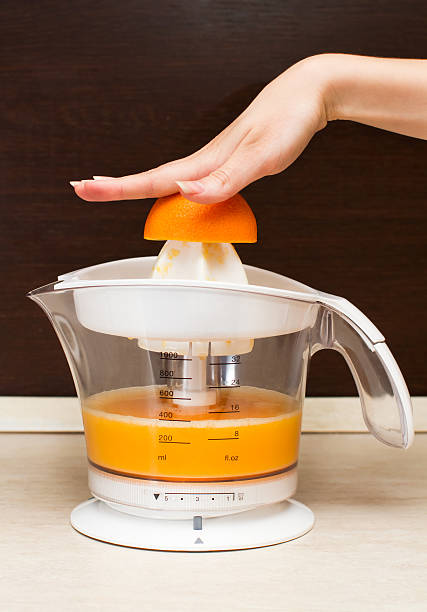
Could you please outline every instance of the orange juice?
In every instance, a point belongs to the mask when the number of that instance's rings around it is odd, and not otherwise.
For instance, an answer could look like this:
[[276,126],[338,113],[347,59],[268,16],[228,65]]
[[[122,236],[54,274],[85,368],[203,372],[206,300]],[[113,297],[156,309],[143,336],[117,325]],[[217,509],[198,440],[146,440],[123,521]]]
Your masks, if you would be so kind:
[[150,386],[113,390],[93,395],[84,401],[82,410],[89,461],[97,467],[120,474],[150,479],[196,481],[242,479],[277,474],[291,468],[297,462],[301,417],[300,405],[293,399],[278,392],[251,387],[217,390],[217,402],[209,406],[182,406],[161,395],[163,387]]

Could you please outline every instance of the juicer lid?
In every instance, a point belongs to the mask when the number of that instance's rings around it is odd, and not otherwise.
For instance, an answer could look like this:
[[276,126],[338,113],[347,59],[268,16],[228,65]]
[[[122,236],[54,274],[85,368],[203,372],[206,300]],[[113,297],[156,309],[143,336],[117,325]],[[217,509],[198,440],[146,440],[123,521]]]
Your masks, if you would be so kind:
[[111,261],[84,268],[58,276],[58,282],[53,284],[53,291],[99,287],[131,286],[138,287],[177,287],[200,288],[236,291],[273,297],[278,297],[301,302],[316,303],[325,306],[344,317],[351,325],[359,330],[373,344],[386,341],[384,337],[372,322],[357,308],[344,298],[316,290],[302,283],[271,271],[243,264],[249,284],[228,283],[213,281],[152,279],[151,274],[156,256]]

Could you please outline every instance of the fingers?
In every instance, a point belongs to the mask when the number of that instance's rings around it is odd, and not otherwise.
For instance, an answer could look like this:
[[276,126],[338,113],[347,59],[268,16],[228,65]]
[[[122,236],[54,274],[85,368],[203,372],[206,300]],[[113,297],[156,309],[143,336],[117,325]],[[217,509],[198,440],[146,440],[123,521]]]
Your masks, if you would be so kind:
[[179,170],[171,163],[152,170],[138,174],[115,178],[109,177],[94,177],[94,180],[86,180],[74,182],[73,186],[77,195],[87,201],[111,201],[158,197],[171,194],[177,191],[175,183],[176,176],[197,177],[211,167],[206,159],[204,162],[197,164],[193,162],[186,165],[182,164]]
[[74,188],[77,195],[87,201],[107,201],[136,199],[160,197],[177,192],[176,180],[195,180],[208,174],[226,160],[245,135],[239,127],[229,126],[213,140],[201,149],[190,156],[168,163],[146,172],[116,178],[96,176],[91,180],[74,181],[70,183]]

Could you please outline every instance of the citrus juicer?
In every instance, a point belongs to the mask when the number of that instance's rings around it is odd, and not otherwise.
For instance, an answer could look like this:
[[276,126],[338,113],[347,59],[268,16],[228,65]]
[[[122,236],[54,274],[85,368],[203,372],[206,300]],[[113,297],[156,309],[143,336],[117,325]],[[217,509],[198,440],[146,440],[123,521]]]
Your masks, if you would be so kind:
[[413,435],[411,403],[403,377],[379,330],[355,307],[345,299],[315,290],[278,274],[241,263],[232,245],[167,241],[158,258],[146,257],[108,262],[60,276],[56,282],[33,291],[28,295],[42,307],[53,325],[67,357],[81,404],[88,457],[89,488],[94,497],[76,507],[70,516],[74,529],[97,540],[138,548],[185,551],[246,549],[284,542],[305,534],[314,525],[312,510],[292,499],[297,483],[298,447],[309,357],[321,349],[335,349],[344,356],[356,382],[367,427],[376,438],[388,445],[405,448],[411,444]]

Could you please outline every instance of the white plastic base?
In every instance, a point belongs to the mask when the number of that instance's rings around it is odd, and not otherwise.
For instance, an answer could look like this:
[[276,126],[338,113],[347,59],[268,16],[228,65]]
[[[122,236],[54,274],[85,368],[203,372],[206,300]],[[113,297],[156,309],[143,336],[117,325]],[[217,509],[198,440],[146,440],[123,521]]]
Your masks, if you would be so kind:
[[297,484],[297,468],[275,476],[228,482],[174,482],[147,480],[110,474],[89,464],[88,472],[89,480],[89,488],[93,496],[111,505],[120,511],[151,518],[149,510],[156,515],[158,519],[191,519],[195,514],[210,517],[251,510],[262,505],[271,505],[294,496]]
[[101,500],[91,499],[77,506],[71,513],[71,524],[78,532],[97,540],[123,546],[144,549],[171,551],[215,551],[236,550],[263,547],[281,543],[297,538],[310,531],[314,523],[314,515],[308,507],[294,500],[290,500],[231,515],[205,519],[196,517],[191,520],[170,520],[138,517],[115,510]]

